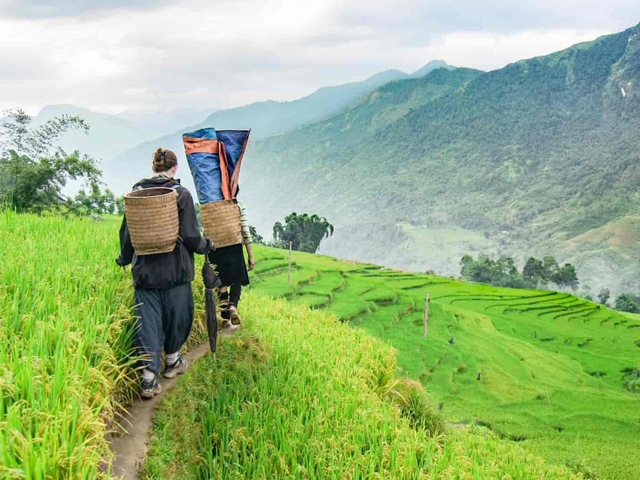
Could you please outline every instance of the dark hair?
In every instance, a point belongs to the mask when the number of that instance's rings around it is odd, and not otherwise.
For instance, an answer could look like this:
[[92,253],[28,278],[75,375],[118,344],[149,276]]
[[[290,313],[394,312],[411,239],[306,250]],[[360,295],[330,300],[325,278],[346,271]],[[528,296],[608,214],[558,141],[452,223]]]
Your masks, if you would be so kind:
[[177,165],[177,157],[174,152],[168,149],[158,148],[154,153],[152,157],[153,164],[153,168],[155,172],[162,172],[170,170]]

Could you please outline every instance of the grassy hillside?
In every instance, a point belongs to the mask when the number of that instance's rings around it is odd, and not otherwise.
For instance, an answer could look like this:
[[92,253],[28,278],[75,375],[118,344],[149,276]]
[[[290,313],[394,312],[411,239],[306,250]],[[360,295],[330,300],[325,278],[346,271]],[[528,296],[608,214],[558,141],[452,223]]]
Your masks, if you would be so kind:
[[[491,72],[459,79],[460,72],[435,71],[421,79],[396,82],[376,90],[348,108],[320,122],[253,145],[247,155],[242,194],[249,210],[264,221],[263,234],[273,222],[291,211],[311,211],[325,216],[338,227],[336,237],[326,244],[326,251],[340,256],[424,270],[432,268],[437,259],[425,249],[418,238],[397,230],[405,222],[422,231],[457,230],[456,243],[478,243],[474,238],[480,235],[488,239],[489,251],[540,256],[551,253],[578,266],[582,279],[594,288],[604,285],[616,291],[627,289],[640,290],[640,264],[629,260],[629,251],[637,259],[640,233],[635,219],[640,211],[640,180],[638,131],[640,127],[640,43],[639,26],[546,56],[522,61]],[[438,257],[451,257],[447,271],[458,271],[458,249],[445,245]],[[612,240],[618,230],[629,228],[624,244]],[[401,244],[402,254],[392,247]]]
[[[466,425],[485,425],[502,437],[516,441],[529,450],[559,464],[572,465],[597,474],[598,478],[621,479],[640,478],[637,453],[640,446],[638,409],[640,397],[625,390],[626,375],[640,363],[640,317],[628,314],[622,314],[564,293],[503,289],[458,282],[447,278],[385,270],[374,266],[338,261],[332,258],[295,252],[291,286],[286,283],[287,252],[257,247],[258,259],[252,287],[261,293],[285,297],[292,303],[328,309],[350,325],[358,326],[386,341],[395,348],[402,374],[420,381],[441,406],[443,414],[449,421]],[[431,298],[428,340],[422,341],[424,296],[428,289]]]
[[[486,479],[509,478],[522,480],[576,478],[563,469],[550,467],[517,447],[485,433],[452,432],[445,436],[433,436],[421,422],[420,402],[408,395],[394,379],[395,360],[392,348],[361,330],[350,328],[324,312],[311,312],[304,306],[293,306],[282,300],[274,301],[252,292],[245,300],[245,323],[242,333],[221,343],[216,363],[209,357],[198,363],[169,395],[155,419],[156,426],[143,479],[255,479],[278,478],[303,479]],[[402,416],[403,405],[408,415]]]
[[[343,478],[343,472],[354,478],[390,477],[382,472],[392,472],[395,478],[581,478],[547,464],[479,428],[473,436],[461,430],[439,439],[424,433],[433,423],[419,386],[410,382],[396,383],[394,351],[368,334],[336,323],[327,313],[311,313],[306,306],[272,301],[253,291],[244,306],[248,319],[245,333],[220,347],[220,361],[213,366],[206,360],[195,367],[172,404],[180,413],[159,418],[159,428],[166,436],[148,469],[170,467],[161,478],[179,478],[177,469],[187,464],[167,466],[172,460],[193,451],[193,445],[175,442],[190,433],[206,442],[195,447],[200,456],[187,459],[202,467],[201,476],[212,479],[221,471],[247,478],[264,478],[267,473],[291,472],[291,478]],[[104,436],[120,404],[126,403],[133,390],[129,351],[131,336],[131,278],[113,264],[117,243],[118,218],[103,222],[16,214],[4,211],[0,216],[0,248],[4,255],[0,267],[0,408],[0,478],[33,480],[109,478],[99,466],[109,455]],[[282,252],[260,249],[261,285],[274,289],[282,285]],[[295,288],[302,288],[315,262],[341,265],[344,273],[362,267],[313,256],[304,268],[296,254]],[[200,430],[168,430],[174,421],[185,422],[197,411]],[[193,410],[182,408],[196,399],[190,392],[203,397]],[[201,289],[196,287],[198,311],[202,315]],[[220,452],[232,463],[216,462]]]

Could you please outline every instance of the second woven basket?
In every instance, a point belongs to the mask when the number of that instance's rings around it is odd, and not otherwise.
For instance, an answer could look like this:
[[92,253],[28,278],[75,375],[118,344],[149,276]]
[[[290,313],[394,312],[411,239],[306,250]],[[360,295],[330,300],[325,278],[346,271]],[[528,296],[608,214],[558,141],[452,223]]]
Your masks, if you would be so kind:
[[201,204],[201,217],[205,233],[212,241],[216,248],[224,247],[243,243],[242,241],[240,209],[235,199],[229,199],[211,203]]

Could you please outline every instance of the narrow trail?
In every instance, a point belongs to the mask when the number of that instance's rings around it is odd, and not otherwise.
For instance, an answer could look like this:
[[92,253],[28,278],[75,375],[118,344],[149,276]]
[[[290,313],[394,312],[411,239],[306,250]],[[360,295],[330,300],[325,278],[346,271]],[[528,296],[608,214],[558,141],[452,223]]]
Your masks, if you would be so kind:
[[[150,430],[153,424],[152,417],[158,404],[178,381],[179,377],[175,379],[160,378],[159,382],[162,386],[162,393],[149,400],[136,399],[128,410],[127,414],[122,417],[121,425],[128,432],[121,434],[111,434],[108,439],[109,445],[114,457],[111,468],[111,475],[122,480],[137,480],[139,471],[143,467],[148,449],[148,442]],[[208,343],[204,343],[184,355],[191,363],[196,361],[210,352]],[[232,336],[238,328],[220,330],[219,336]]]

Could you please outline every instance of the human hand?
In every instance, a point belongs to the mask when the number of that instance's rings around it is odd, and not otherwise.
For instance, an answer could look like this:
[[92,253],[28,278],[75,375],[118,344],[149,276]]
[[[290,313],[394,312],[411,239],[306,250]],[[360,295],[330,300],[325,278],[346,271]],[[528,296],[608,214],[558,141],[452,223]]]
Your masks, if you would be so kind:
[[255,265],[254,259],[251,255],[248,260],[249,264],[248,266],[248,270],[251,271],[254,269]]
[[206,255],[210,252],[215,251],[215,246],[210,238],[206,237],[205,238],[207,245],[205,249],[206,251],[205,255]]

